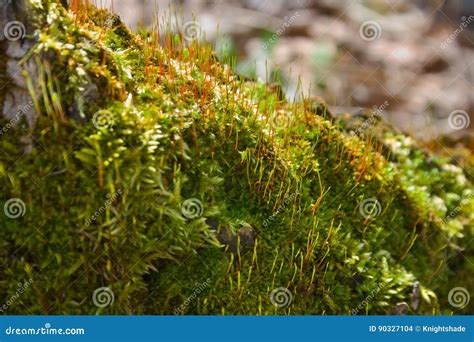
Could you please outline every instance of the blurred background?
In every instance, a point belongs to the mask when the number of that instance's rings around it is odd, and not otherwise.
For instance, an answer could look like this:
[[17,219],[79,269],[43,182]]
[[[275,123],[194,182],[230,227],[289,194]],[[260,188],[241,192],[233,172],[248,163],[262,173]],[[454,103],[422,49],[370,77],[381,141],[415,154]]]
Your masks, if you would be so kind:
[[132,29],[153,23],[154,17],[176,12],[180,18],[185,37],[206,39],[214,44],[222,57],[235,56],[237,71],[246,76],[271,82],[282,81],[288,98],[293,99],[300,83],[305,93],[320,96],[328,103],[334,114],[358,114],[364,107],[373,109],[396,127],[426,141],[441,137],[472,146],[474,131],[472,123],[474,103],[474,0],[365,0],[181,0],[177,1],[163,0],[99,0],[104,7],[112,8]]

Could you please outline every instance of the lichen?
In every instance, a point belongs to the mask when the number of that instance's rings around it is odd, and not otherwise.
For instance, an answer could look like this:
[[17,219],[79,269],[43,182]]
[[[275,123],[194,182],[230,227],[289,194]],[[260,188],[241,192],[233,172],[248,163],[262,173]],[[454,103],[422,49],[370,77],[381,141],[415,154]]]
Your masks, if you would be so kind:
[[[472,237],[473,221],[472,177],[443,157],[425,151],[406,136],[378,126],[363,136],[354,135],[345,123],[332,118],[322,100],[288,103],[271,87],[239,78],[204,42],[187,42],[173,32],[131,34],[116,17],[88,5],[77,13],[67,12],[53,1],[34,1],[38,40],[30,56],[46,56],[37,60],[39,91],[31,95],[37,100],[38,119],[32,133],[17,129],[0,138],[0,204],[17,197],[25,203],[26,213],[18,218],[0,217],[2,243],[0,293],[9,299],[17,290],[17,284],[33,278],[33,284],[7,308],[10,313],[91,314],[96,313],[175,314],[225,314],[392,314],[403,301],[413,314],[449,314],[455,309],[447,303],[447,294],[454,285],[469,288],[473,269]],[[104,308],[96,307],[92,299],[95,288],[108,287],[114,292],[114,303]],[[273,289],[283,287],[291,293],[292,302],[281,308],[270,301]],[[33,135],[34,149],[26,155],[16,142],[25,133]],[[192,198],[200,206],[194,215],[183,215],[183,203]],[[243,236],[251,236],[250,249],[224,243],[240,244]],[[469,312],[470,307],[458,309],[456,313]],[[242,228],[257,233],[244,235]],[[198,287],[200,293],[188,300]]]

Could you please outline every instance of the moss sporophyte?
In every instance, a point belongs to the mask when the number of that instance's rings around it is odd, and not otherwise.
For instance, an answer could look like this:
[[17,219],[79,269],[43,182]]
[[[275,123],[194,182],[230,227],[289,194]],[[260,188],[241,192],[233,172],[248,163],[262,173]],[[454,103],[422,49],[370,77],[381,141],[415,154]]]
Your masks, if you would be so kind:
[[[238,77],[224,60],[218,60],[211,46],[198,40],[184,40],[171,18],[132,34],[115,14],[78,1],[68,10],[53,0],[27,1],[27,11],[19,20],[28,20],[24,42],[29,48],[20,62],[25,83],[23,101],[9,93],[1,98],[2,109],[16,101],[33,102],[27,113],[0,136],[0,203],[8,215],[0,215],[1,267],[0,295],[10,299],[26,279],[35,280],[5,309],[6,313],[64,314],[188,314],[386,314],[395,313],[440,314],[462,313],[472,311],[472,302],[454,308],[447,297],[453,287],[471,288],[473,269],[473,178],[472,157],[454,160],[432,153],[377,119],[359,131],[360,122],[333,118],[322,100],[305,98],[289,104],[274,88]],[[2,40],[0,70],[7,70],[6,45],[14,43]],[[2,116],[2,128],[16,116]],[[106,301],[98,301],[98,292],[107,296]]]

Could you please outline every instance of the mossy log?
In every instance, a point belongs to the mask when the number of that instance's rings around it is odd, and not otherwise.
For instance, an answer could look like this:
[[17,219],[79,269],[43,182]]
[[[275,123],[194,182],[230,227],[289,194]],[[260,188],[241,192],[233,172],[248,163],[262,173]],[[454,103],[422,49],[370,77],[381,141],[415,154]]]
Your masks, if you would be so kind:
[[[333,119],[322,100],[307,99],[288,104],[272,87],[238,78],[223,61],[218,61],[211,47],[197,40],[187,41],[179,34],[162,28],[132,34],[115,15],[86,4],[68,12],[55,0],[33,0],[4,6],[1,19],[3,26],[12,21],[24,23],[25,35],[14,41],[2,35],[0,68],[2,76],[0,155],[0,264],[0,296],[7,299],[1,313],[70,314],[419,314],[472,313],[472,303],[454,306],[449,293],[454,288],[472,289],[473,259],[473,180],[471,155],[453,160],[422,149],[410,138],[369,117],[346,120]],[[103,290],[109,297],[105,306],[98,300],[97,293]]]

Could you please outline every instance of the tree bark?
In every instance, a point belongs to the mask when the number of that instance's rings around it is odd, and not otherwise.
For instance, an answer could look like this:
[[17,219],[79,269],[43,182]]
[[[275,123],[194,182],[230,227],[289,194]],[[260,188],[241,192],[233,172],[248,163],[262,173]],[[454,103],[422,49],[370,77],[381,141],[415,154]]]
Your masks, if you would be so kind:
[[25,118],[29,127],[33,127],[36,120],[36,115],[31,96],[28,90],[26,79],[23,75],[26,71],[35,82],[37,75],[37,68],[34,59],[30,59],[25,62],[20,61],[34,45],[34,39],[33,37],[34,29],[31,24],[32,20],[28,20],[29,14],[29,4],[28,0],[0,0],[0,115],[10,123],[14,127]]

